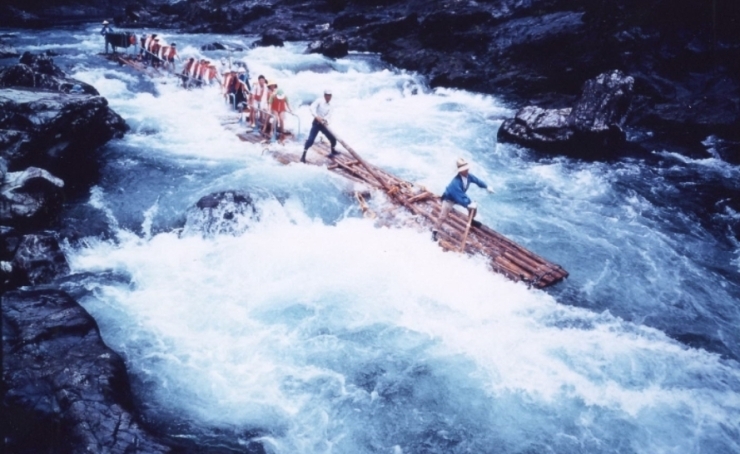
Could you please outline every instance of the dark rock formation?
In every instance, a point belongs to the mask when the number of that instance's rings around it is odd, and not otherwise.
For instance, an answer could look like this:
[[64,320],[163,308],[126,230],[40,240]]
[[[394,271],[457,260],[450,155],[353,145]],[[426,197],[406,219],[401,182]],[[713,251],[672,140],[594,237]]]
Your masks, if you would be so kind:
[[[62,189],[65,183],[42,168],[30,167],[22,171],[4,173],[4,178],[0,179],[0,224],[23,226],[30,226],[39,225],[46,219],[53,218],[57,211],[62,200]],[[1,157],[0,161],[4,161]]]
[[187,213],[185,226],[182,234],[200,234],[206,236],[212,236],[222,234],[238,235],[246,230],[254,223],[259,221],[259,215],[249,194],[239,191],[224,191],[203,196]]
[[310,53],[319,53],[331,58],[340,58],[348,55],[349,46],[346,38],[340,35],[332,35],[322,40],[316,41],[308,45],[307,52]]
[[20,55],[19,54],[16,50],[16,49],[1,42],[0,43],[0,59],[17,57]]
[[169,452],[169,448],[157,440],[140,426],[133,414],[132,396],[127,374],[122,359],[102,342],[97,325],[90,315],[65,293],[51,290],[11,291],[2,296],[3,376],[4,395],[2,403],[4,444],[7,452],[28,453],[34,452],[159,453]]
[[208,51],[219,50],[242,51],[245,49],[237,46],[230,46],[230,45],[218,42],[214,42],[207,44],[201,46],[201,50]]
[[34,14],[28,12],[23,9],[29,6],[18,2],[17,7],[7,4],[0,5],[0,26],[7,27],[30,28],[42,28],[50,25],[50,22],[41,18]]
[[100,95],[95,88],[88,84],[68,77],[58,66],[53,63],[53,59],[47,55],[36,55],[26,52],[19,58],[19,64],[4,68],[0,72],[0,87],[21,87],[43,89],[60,92],[69,93],[76,84],[84,93],[97,96]]
[[98,96],[61,94],[35,90],[1,89],[0,97],[0,156],[6,159],[9,171],[21,170],[31,166],[41,167],[64,180],[68,190],[84,188],[97,178],[99,165],[94,152],[113,137],[121,137],[127,128],[123,119],[109,108],[106,100]]
[[[37,229],[42,229],[52,224],[62,205],[64,196],[87,188],[98,176],[98,161],[94,152],[112,137],[120,137],[127,128],[124,121],[107,106],[107,101],[98,95],[93,87],[68,78],[48,56],[36,56],[26,53],[21,58],[19,64],[0,70],[0,86],[14,85],[18,88],[0,88],[0,222],[3,240],[0,244],[2,287],[44,283],[69,270],[53,237],[22,236]],[[64,92],[77,83],[90,94],[70,94]]]
[[24,236],[17,248],[12,263],[14,273],[19,277],[20,285],[36,285],[49,283],[57,277],[63,276],[69,273],[70,269],[65,257],[55,237],[48,234],[33,234]]
[[274,31],[270,31],[263,34],[260,39],[255,42],[253,46],[257,47],[258,46],[263,47],[270,46],[279,47],[283,47],[285,39],[283,35],[278,32]]
[[595,147],[599,149],[621,145],[625,139],[625,134],[622,130],[633,92],[634,78],[624,75],[621,71],[615,70],[598,76],[586,82],[580,96],[572,108],[546,109],[535,106],[528,106],[519,110],[514,118],[504,121],[498,132],[498,140],[516,142],[535,148],[561,151],[566,150],[583,150],[584,146]]

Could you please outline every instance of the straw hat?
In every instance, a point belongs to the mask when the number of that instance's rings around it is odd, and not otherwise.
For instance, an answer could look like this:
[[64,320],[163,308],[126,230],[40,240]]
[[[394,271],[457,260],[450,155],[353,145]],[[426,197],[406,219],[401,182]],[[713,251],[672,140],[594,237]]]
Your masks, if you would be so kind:
[[266,85],[269,87],[272,86],[276,86],[278,85],[277,82],[273,81],[267,81]]
[[463,158],[459,158],[456,164],[458,173],[462,172],[466,170],[469,170],[469,165]]

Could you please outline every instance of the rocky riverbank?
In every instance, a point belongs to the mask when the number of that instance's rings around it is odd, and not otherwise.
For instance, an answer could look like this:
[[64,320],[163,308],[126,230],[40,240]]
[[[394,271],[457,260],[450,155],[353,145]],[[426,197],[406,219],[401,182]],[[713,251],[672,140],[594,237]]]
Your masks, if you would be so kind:
[[53,229],[65,199],[78,195],[96,181],[99,165],[96,152],[106,142],[125,133],[127,126],[93,87],[70,78],[48,57],[26,53],[14,64],[0,70],[0,270],[2,295],[3,418],[2,431],[4,446],[11,452],[143,452],[152,453],[169,452],[170,448],[141,427],[132,402],[131,391],[123,360],[103,343],[96,322],[71,296],[58,289],[54,282],[70,272]]

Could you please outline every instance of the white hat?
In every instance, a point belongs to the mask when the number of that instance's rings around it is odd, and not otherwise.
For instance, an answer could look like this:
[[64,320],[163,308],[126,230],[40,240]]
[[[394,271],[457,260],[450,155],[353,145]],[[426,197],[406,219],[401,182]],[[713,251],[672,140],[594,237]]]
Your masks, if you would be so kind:
[[246,72],[245,68],[241,67],[239,67],[237,72],[240,73],[244,73]]
[[324,92],[325,95],[332,95],[332,91],[329,89],[325,89]]
[[106,20],[104,20],[102,24],[104,25],[108,25],[110,23]]
[[457,169],[458,173],[463,172],[461,171],[469,170],[469,165],[463,158],[459,158],[457,161]]

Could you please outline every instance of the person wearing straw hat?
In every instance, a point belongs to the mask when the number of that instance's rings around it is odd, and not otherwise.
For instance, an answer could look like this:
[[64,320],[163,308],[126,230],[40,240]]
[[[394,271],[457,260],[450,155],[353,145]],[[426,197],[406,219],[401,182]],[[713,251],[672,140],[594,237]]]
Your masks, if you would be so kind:
[[466,193],[471,183],[475,184],[493,194],[493,191],[486,183],[469,173],[469,165],[463,158],[459,158],[456,163],[457,167],[457,174],[447,187],[441,198],[442,200],[442,205],[439,217],[435,223],[432,232],[432,239],[436,242],[439,229],[455,205],[460,205],[466,208],[470,214],[474,216],[477,209],[477,204],[470,199]]
[[109,39],[105,36],[112,33],[114,32],[114,31],[107,20],[102,21],[102,28],[100,32],[101,35],[104,36],[105,42],[105,51],[106,55],[108,53],[109,45]]
[[335,137],[329,132],[326,126],[331,115],[332,109],[330,102],[332,98],[332,93],[330,89],[325,89],[323,98],[318,98],[311,104],[310,109],[312,116],[314,117],[309,135],[304,145],[304,150],[301,158],[301,162],[306,163],[306,157],[307,151],[313,144],[319,132],[323,133],[326,138],[330,141],[331,149],[329,157],[334,158],[339,152],[335,149],[337,141]]
[[270,108],[272,113],[277,121],[276,130],[279,135],[279,140],[282,144],[285,132],[285,111],[292,113],[292,111],[287,97],[282,89],[278,89],[270,101]]

